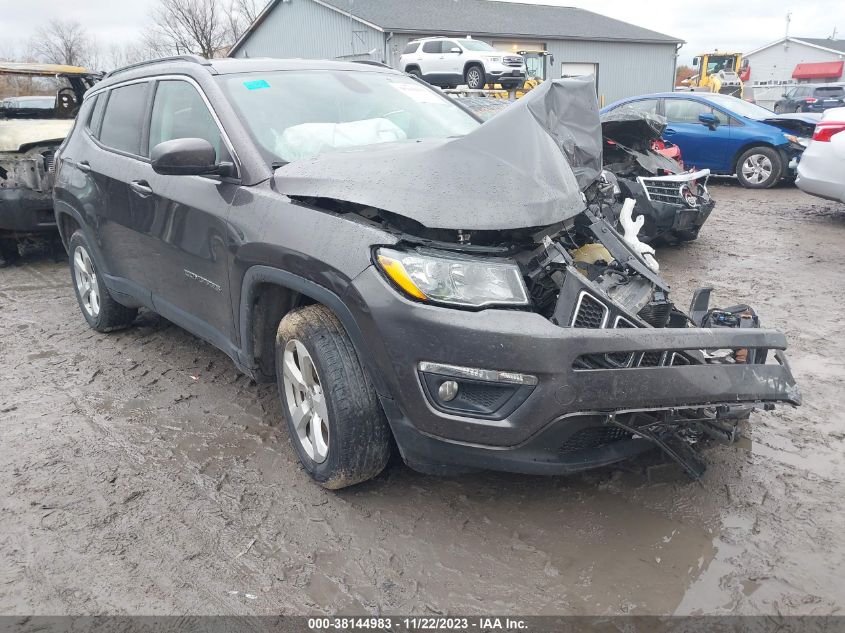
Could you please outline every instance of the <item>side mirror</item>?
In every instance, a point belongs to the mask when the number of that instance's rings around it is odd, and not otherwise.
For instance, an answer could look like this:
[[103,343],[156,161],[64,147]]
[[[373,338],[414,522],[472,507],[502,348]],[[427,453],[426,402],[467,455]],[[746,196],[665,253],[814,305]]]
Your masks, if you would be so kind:
[[711,130],[715,130],[719,123],[718,118],[713,114],[709,113],[699,114],[699,121],[703,124],[710,128]]
[[692,66],[694,67],[698,67],[700,63],[700,57],[694,57],[692,61]]
[[181,138],[167,141],[157,144],[150,153],[151,165],[155,172],[164,175],[202,175],[215,174],[223,176],[232,175],[233,167],[230,163],[217,164],[217,158],[215,149],[207,140],[198,138]]
[[450,53],[461,54],[462,54],[462,49],[458,47],[453,47],[450,49]]

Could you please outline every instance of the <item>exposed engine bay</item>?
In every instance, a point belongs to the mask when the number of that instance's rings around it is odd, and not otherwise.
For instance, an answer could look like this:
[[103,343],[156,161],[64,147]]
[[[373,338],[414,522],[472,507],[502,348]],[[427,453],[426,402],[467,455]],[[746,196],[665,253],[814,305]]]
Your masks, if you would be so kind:
[[[405,250],[436,251],[518,264],[529,299],[523,309],[538,313],[558,327],[607,331],[611,339],[624,340],[623,330],[656,329],[678,331],[672,345],[643,349],[642,342],[610,353],[582,353],[571,367],[576,372],[638,371],[649,368],[678,368],[711,365],[762,365],[769,359],[768,348],[737,346],[709,350],[685,341],[685,333],[697,328],[759,328],[759,318],[749,306],[710,308],[708,288],[696,293],[690,313],[679,309],[670,298],[670,288],[660,275],[654,249],[639,238],[646,218],[640,213],[641,201],[633,191],[620,202],[623,180],[602,169],[602,134],[592,79],[579,78],[546,83],[465,137],[430,146],[419,142],[409,161],[387,144],[368,153],[368,160],[349,168],[342,151],[287,165],[278,171],[275,186],[301,204],[345,215],[356,221],[372,223],[393,234]],[[644,438],[659,446],[693,477],[700,477],[705,467],[690,446],[706,436],[725,442],[737,441],[743,421],[757,403],[771,408],[774,400],[800,404],[800,395],[789,375],[783,396],[738,394],[728,401],[704,402],[676,397],[671,405],[647,410],[592,412],[599,429],[615,429],[602,437],[611,440]],[[421,191],[453,190],[452,181],[470,182],[451,160],[462,158],[469,147],[493,155],[510,151],[510,133],[535,140],[523,147],[533,153],[531,164],[543,165],[526,177],[532,183],[520,205],[512,192],[498,198],[480,197],[470,188],[450,201]],[[668,171],[676,161],[639,148],[626,135],[614,134],[632,146],[616,144],[618,171],[635,174],[654,169]],[[680,181],[666,180],[679,190],[696,182],[696,200],[704,202],[706,174],[693,172]],[[659,126],[661,122],[641,118],[614,122],[617,131]],[[431,174],[418,168],[430,158],[442,168],[433,173],[446,182],[437,188]],[[395,187],[366,187],[365,182],[377,176],[391,175]],[[773,358],[789,373],[779,348]],[[345,170],[352,170],[355,187],[345,181]],[[672,400],[671,384],[660,401]],[[514,171],[509,177],[515,179],[524,172]],[[643,142],[642,129],[633,134]],[[448,144],[458,145],[457,154]]]

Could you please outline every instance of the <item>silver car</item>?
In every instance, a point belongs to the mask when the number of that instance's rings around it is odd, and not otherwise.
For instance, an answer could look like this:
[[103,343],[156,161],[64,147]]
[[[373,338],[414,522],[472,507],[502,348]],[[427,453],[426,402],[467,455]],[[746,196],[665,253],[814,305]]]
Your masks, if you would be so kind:
[[816,127],[812,140],[802,156],[798,167],[797,186],[806,193],[827,199],[845,202],[845,107],[827,109]]

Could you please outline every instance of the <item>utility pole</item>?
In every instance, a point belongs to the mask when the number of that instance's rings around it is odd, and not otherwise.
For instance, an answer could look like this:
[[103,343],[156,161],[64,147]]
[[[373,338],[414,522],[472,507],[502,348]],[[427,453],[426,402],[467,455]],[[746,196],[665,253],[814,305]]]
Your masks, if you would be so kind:
[[788,38],[789,34],[789,29],[791,20],[791,16],[792,12],[788,11],[786,15],[786,24],[785,37]]

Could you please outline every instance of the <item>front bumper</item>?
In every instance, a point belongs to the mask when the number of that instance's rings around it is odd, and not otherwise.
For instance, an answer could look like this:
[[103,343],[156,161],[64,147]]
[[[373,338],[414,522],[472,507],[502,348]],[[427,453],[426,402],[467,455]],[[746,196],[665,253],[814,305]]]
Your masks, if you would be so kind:
[[[704,365],[584,370],[573,369],[576,359],[583,355],[656,351],[737,348],[784,350],[787,342],[782,333],[758,329],[582,329],[558,327],[536,313],[512,310],[461,311],[415,303],[401,298],[372,266],[354,280],[346,305],[357,307],[355,316],[368,347],[372,369],[378,371],[386,392],[379,394],[403,456],[413,466],[454,464],[526,472],[564,472],[617,461],[651,446],[646,442],[634,439],[588,453],[557,450],[585,425],[595,426],[613,412],[781,402],[800,404],[800,393],[785,359],[774,365]],[[538,384],[524,401],[503,420],[445,413],[434,408],[427,396],[417,368],[421,361],[520,372],[538,377]]]

